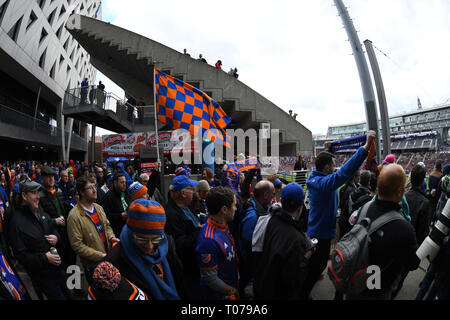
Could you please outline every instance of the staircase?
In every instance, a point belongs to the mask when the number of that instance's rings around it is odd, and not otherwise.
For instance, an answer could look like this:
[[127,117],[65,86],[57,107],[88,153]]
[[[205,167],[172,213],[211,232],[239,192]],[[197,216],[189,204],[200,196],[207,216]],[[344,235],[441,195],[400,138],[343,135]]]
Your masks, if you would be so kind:
[[[207,64],[196,60],[164,45],[140,35],[114,25],[84,16],[73,14],[68,20],[66,27],[71,34],[90,55],[92,64],[104,74],[136,99],[142,98],[146,105],[153,105],[153,67],[193,85],[209,95],[219,103],[232,120],[226,129],[260,129],[262,123],[270,123],[271,129],[280,129],[280,156],[287,155],[312,154],[312,133],[299,122],[295,120],[280,108],[240,81],[227,73]],[[154,130],[154,118],[147,113],[145,123],[146,131]]]

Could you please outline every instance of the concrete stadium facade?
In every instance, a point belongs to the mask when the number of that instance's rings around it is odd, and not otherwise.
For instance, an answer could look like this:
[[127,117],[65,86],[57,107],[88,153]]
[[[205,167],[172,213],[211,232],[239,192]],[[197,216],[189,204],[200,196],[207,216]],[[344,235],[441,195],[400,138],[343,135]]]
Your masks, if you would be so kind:
[[[61,102],[67,89],[80,86],[82,79],[86,77],[92,82],[96,76],[96,69],[90,64],[90,56],[64,27],[69,16],[77,13],[101,19],[101,9],[100,0],[0,0],[0,82],[3,86],[0,90],[0,146],[13,151],[2,156],[3,159],[12,158],[62,160],[65,153],[61,148],[70,141],[70,155],[81,160],[87,157],[87,123],[65,119],[61,111]],[[62,138],[63,126],[64,128],[64,143]]]

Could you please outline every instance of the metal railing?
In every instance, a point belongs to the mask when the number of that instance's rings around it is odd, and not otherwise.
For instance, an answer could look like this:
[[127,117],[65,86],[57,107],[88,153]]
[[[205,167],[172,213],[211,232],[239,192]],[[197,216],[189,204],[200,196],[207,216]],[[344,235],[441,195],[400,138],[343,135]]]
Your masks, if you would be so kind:
[[[134,122],[136,115],[135,108],[137,107],[130,104],[124,99],[119,98],[118,96],[111,92],[107,92],[96,87],[82,87],[70,89],[66,91],[64,99],[64,107],[74,107],[90,105],[114,112],[120,119]],[[132,110],[130,118],[128,110]]]

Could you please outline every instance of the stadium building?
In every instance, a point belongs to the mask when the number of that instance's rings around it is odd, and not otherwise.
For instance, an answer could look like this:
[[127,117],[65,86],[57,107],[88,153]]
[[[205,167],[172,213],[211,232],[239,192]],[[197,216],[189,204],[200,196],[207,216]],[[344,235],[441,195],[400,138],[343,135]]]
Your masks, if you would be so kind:
[[[410,170],[413,165],[420,161],[425,162],[428,170],[432,169],[434,162],[437,158],[446,159],[449,149],[450,103],[446,103],[427,108],[420,108],[413,110],[390,116],[389,120],[391,135],[391,152],[397,155],[397,162],[403,165],[406,170]],[[322,150],[325,141],[332,141],[365,134],[367,130],[367,123],[363,122],[334,126],[329,126],[326,135],[314,137],[314,143],[315,154]],[[378,135],[382,138],[381,129]],[[345,162],[345,156],[341,156]]]
[[87,123],[69,119],[62,114],[62,101],[66,91],[71,88],[79,87],[83,78],[87,77],[91,85],[96,76],[96,70],[90,63],[90,56],[64,27],[70,15],[78,13],[101,20],[100,0],[0,0],[0,147],[2,151],[1,159],[62,160],[64,156],[63,147],[70,145],[70,158],[82,160],[87,157],[88,139]]
[[[86,99],[82,97],[80,90],[68,90],[64,100],[64,114],[74,118],[117,133],[148,132],[155,130],[154,111],[153,78],[154,67],[160,71],[186,82],[199,89],[215,100],[232,120],[227,129],[243,130],[254,129],[279,129],[279,156],[312,155],[312,135],[310,131],[286,112],[230,74],[143,36],[117,26],[94,19],[84,15],[74,14],[69,18],[66,27],[71,34],[90,54],[91,63],[101,72],[124,90],[128,100],[125,104],[120,100],[108,97],[100,103],[95,98],[83,103]],[[143,118],[137,121],[131,100],[141,101],[145,109]],[[158,130],[162,131],[171,129],[158,122]],[[267,137],[268,153],[272,154],[270,148],[271,140]],[[249,151],[249,140],[247,140],[245,150]]]

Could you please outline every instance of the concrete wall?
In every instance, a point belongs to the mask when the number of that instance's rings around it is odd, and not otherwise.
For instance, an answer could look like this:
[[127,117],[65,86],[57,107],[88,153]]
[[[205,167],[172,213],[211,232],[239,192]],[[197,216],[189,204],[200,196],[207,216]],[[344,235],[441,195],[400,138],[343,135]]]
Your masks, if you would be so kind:
[[[200,62],[164,45],[122,28],[74,14],[68,19],[67,28],[77,37],[82,37],[75,33],[80,30],[104,43],[109,43],[111,47],[118,46],[117,52],[123,50],[130,55],[130,60],[134,56],[135,61],[120,60],[129,64],[129,75],[120,77],[121,72],[112,69],[106,65],[114,66],[115,61],[96,61],[96,65],[102,66],[109,71],[113,81],[122,85],[124,90],[138,96],[144,96],[149,94],[148,86],[150,82],[145,84],[143,80],[139,81],[138,75],[147,74],[152,74],[153,63],[160,71],[169,70],[172,75],[183,76],[183,80],[189,82],[198,82],[201,90],[211,92],[214,99],[219,102],[227,100],[235,101],[235,111],[247,111],[251,113],[251,122],[269,122],[272,129],[280,129],[283,136],[283,142],[295,142],[296,146],[293,155],[313,153],[312,133],[306,128],[280,108],[246,85],[225,72],[217,69],[210,65]],[[138,92],[138,87],[134,82],[132,86],[123,80],[130,78],[133,72],[137,72],[136,79],[144,85],[145,90]],[[147,60],[147,69],[140,69],[136,71],[139,59]],[[88,50],[99,50],[99,46],[89,42],[92,46]],[[121,65],[114,68],[120,69]]]

